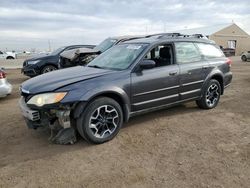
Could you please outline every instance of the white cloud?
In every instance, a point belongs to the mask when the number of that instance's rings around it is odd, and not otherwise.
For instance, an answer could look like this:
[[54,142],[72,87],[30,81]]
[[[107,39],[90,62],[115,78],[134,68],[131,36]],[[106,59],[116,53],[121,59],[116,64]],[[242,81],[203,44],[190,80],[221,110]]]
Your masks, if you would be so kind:
[[227,0],[215,1],[203,0],[199,1],[191,0],[187,1],[175,0],[143,0],[139,1],[129,0],[104,0],[100,1],[78,0],[63,0],[59,2],[50,0],[39,0],[35,2],[30,0],[2,0],[0,10],[0,48],[19,49],[36,48],[44,49],[48,47],[48,40],[51,40],[53,48],[68,44],[95,44],[107,37],[112,36],[132,34],[142,34],[159,32],[180,30],[186,28],[192,28],[219,24],[224,23],[228,23],[233,20],[250,34],[250,18],[248,0],[242,0],[241,2],[225,1]]

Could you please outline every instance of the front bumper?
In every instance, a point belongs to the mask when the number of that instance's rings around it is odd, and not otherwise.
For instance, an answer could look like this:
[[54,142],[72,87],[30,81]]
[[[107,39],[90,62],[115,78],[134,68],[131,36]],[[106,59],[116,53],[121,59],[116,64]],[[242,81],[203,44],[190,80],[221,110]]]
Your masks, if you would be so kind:
[[27,106],[25,102],[23,96],[19,101],[19,105],[23,116],[27,119],[31,121],[39,121],[40,119],[40,115],[38,111],[32,110]]
[[40,127],[45,127],[49,125],[49,120],[45,118],[42,121],[41,118],[41,112],[38,112],[40,111],[30,109],[26,104],[23,97],[21,97],[21,99],[19,101],[19,106],[22,114],[28,127],[28,128],[35,129],[39,128]]
[[51,135],[49,139],[52,143],[61,144],[72,144],[76,142],[76,136],[75,129],[71,124],[70,113],[70,109],[56,109],[38,110],[34,110],[28,107],[25,101],[23,96],[19,101],[19,105],[23,116],[28,127],[28,128],[32,129],[43,128],[49,128],[51,131]]
[[5,79],[0,79],[0,97],[4,97],[8,95],[9,94],[11,94],[12,90],[12,85]]
[[39,71],[38,68],[33,65],[29,66],[28,64],[27,66],[25,66],[21,69],[21,73],[22,73],[27,76],[31,77],[39,75]]
[[225,73],[224,80],[224,88],[226,88],[231,84],[232,80],[233,77],[232,72],[227,72],[229,73]]

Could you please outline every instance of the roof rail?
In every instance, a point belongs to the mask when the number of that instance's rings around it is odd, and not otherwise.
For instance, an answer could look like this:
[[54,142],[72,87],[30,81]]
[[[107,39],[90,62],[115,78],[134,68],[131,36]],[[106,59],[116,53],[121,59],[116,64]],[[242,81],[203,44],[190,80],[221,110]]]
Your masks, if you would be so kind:
[[156,39],[167,38],[173,37],[182,38],[197,38],[208,39],[207,37],[202,34],[192,34],[192,35],[177,33],[160,33],[158,34],[154,34],[145,36],[145,38],[154,37],[158,38]]
[[178,33],[156,33],[158,34],[154,34],[146,35],[145,38],[154,37],[159,37],[160,38],[164,36],[172,36],[170,37],[179,36],[182,34]]

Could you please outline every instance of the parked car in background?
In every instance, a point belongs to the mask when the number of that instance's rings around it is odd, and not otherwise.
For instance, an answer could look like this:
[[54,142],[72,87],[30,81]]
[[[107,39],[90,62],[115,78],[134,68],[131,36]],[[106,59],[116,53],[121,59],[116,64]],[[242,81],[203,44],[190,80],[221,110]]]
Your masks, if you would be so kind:
[[0,96],[1,98],[6,96],[10,94],[11,94],[12,90],[12,86],[7,80],[5,71],[1,68],[0,69]]
[[76,48],[71,50],[65,51],[64,52],[60,54],[59,67],[61,69],[75,66],[79,65],[83,65],[87,64],[95,58],[100,54],[104,52],[113,46],[119,44],[119,43],[127,41],[144,37],[145,36],[122,36],[118,37],[112,37],[108,38],[103,41],[93,49],[85,48]]
[[16,59],[16,54],[13,52],[4,52],[0,51],[0,59]]
[[248,51],[243,53],[242,52],[241,59],[243,61],[249,61],[250,59],[250,51]]
[[225,88],[230,85],[232,79],[231,64],[231,60],[225,57],[223,53],[220,49],[213,41],[194,36],[165,34],[161,36],[137,39],[118,44],[101,54],[86,66],[81,66],[60,70],[33,78],[23,83],[20,88],[22,97],[19,102],[23,115],[29,128],[49,127],[52,131],[50,141],[54,143],[63,144],[74,143],[76,140],[76,131],[78,131],[83,138],[89,142],[97,144],[103,143],[112,139],[117,135],[124,122],[128,121],[130,117],[155,110],[175,105],[189,101],[196,101],[199,108],[206,109],[211,109],[216,107]]
[[79,48],[86,47],[91,48],[96,47],[93,45],[73,45],[69,46],[66,46],[59,48],[51,53],[38,56],[28,59],[23,62],[23,67],[21,71],[24,75],[31,77],[32,77],[49,72],[53,71],[58,69],[58,63],[60,54],[65,51],[74,49]]

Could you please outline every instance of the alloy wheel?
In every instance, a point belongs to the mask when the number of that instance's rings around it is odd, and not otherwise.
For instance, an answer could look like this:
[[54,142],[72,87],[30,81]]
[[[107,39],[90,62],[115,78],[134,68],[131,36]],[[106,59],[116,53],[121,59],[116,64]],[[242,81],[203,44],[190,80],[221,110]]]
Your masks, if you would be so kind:
[[105,138],[111,135],[116,129],[119,123],[120,119],[117,111],[113,106],[109,105],[103,105],[94,110],[94,111],[91,116],[89,122],[89,127],[91,131],[92,134],[97,138]]
[[56,70],[56,68],[52,66],[48,66],[43,69],[43,73],[46,73]]
[[206,93],[206,102],[209,107],[211,107],[215,105],[219,98],[219,89],[218,85],[214,83],[215,84],[210,85]]

